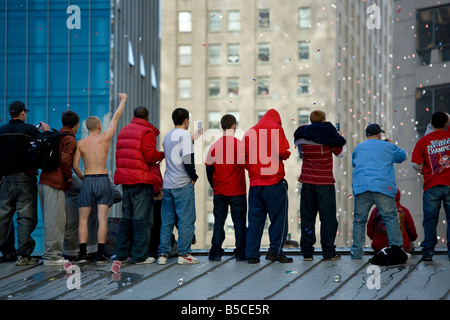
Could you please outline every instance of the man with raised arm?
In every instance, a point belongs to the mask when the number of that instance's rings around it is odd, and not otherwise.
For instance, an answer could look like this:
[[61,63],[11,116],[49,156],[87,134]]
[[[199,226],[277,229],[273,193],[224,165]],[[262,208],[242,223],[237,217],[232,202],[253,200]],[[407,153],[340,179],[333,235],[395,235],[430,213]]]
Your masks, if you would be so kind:
[[[89,136],[78,141],[73,163],[73,167],[74,171],[79,178],[83,180],[80,192],[79,205],[79,225],[78,230],[80,252],[74,262],[79,263],[83,263],[89,261],[86,248],[88,233],[87,223],[91,209],[97,207],[99,227],[98,228],[98,249],[96,259],[97,263],[104,263],[108,261],[104,254],[104,250],[107,234],[107,221],[109,209],[113,203],[113,193],[107,167],[107,160],[110,144],[117,128],[118,122],[123,113],[127,98],[127,94],[119,93],[120,104],[118,108],[115,112],[108,128],[102,134],[102,124],[98,117],[91,116],[86,121],[86,126],[89,131]],[[84,165],[84,176],[79,167],[80,157],[83,161]]]

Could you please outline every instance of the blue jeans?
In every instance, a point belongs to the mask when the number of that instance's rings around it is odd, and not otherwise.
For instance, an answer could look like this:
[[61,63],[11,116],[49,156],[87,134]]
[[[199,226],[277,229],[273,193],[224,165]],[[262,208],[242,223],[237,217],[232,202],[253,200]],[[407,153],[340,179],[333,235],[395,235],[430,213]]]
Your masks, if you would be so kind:
[[351,258],[358,259],[362,258],[363,254],[363,248],[365,240],[365,229],[370,209],[375,204],[378,208],[380,214],[385,224],[389,242],[389,245],[403,247],[403,240],[398,221],[397,210],[395,199],[381,193],[377,192],[366,191],[366,192],[354,196],[354,210],[353,233],[353,243],[350,249]]
[[247,227],[246,228],[247,203],[246,194],[234,196],[216,195],[215,194],[213,199],[214,207],[213,211],[214,217],[214,223],[213,234],[211,242],[212,246],[209,255],[212,257],[219,257],[223,256],[224,252],[222,245],[225,238],[225,232],[224,227],[226,219],[228,215],[228,207],[230,207],[231,215],[233,221],[236,241],[234,246],[236,247],[234,251],[236,259],[245,259],[245,251]]
[[150,240],[150,231],[153,224],[153,185],[142,184],[140,185],[123,185],[122,212],[122,222],[118,234],[116,254],[117,258],[121,260],[127,258],[130,254],[132,263],[145,261],[147,259]]
[[275,185],[261,186],[252,186],[249,190],[249,200],[248,225],[246,243],[246,256],[248,259],[253,258],[259,259],[260,255],[259,250],[267,214],[270,220],[269,233],[270,246],[269,251],[278,255],[284,255],[282,249],[286,241],[288,232],[288,186],[286,180],[282,180]]
[[30,256],[35,247],[35,241],[30,235],[35,229],[38,221],[37,208],[37,179],[35,175],[21,173],[8,175],[3,177],[3,182],[0,188],[0,246],[4,246],[10,232],[11,222],[16,211],[17,213],[17,231],[18,243],[17,256]]
[[314,185],[303,183],[301,191],[300,218],[301,220],[301,234],[300,245],[302,253],[304,257],[312,257],[314,250],[314,245],[316,241],[315,226],[317,213],[318,211],[321,223],[320,228],[320,234],[322,250],[322,254],[325,259],[333,257],[336,253],[334,244],[338,225],[336,217],[336,198],[334,185]]
[[[423,196],[423,216],[424,238],[423,242],[421,242],[422,251],[423,255],[429,256],[433,256],[435,247],[437,243],[437,234],[436,230],[438,223],[441,204],[443,204],[446,216],[446,221],[450,222],[450,186],[438,185],[425,190]],[[450,235],[450,227],[447,222],[447,233],[446,231],[448,254],[450,258],[450,244],[448,240]]]
[[172,248],[171,238],[172,236],[174,226],[178,224],[178,255],[184,255],[191,252],[191,246],[195,231],[195,222],[196,218],[195,205],[195,193],[194,184],[190,183],[187,185],[179,188],[171,189],[163,189],[163,195],[161,211],[161,227],[160,244],[158,250],[158,255],[168,256]]

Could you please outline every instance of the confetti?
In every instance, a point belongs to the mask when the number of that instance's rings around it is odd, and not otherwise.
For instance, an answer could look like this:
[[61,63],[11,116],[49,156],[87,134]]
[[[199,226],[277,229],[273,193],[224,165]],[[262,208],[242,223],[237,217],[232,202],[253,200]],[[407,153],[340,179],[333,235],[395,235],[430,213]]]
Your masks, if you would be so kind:
[[320,49],[318,49],[317,52],[320,52]]
[[206,43],[205,43],[203,44],[202,45],[202,46],[206,46]]
[[398,7],[397,13],[398,15],[401,11],[401,7],[399,5]]

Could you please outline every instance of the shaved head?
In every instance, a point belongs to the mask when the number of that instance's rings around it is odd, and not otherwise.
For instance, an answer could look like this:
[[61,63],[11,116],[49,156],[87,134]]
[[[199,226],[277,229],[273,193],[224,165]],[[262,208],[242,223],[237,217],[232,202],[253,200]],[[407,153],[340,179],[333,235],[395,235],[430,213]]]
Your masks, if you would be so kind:
[[97,128],[101,126],[101,121],[98,117],[94,116],[92,116],[86,119],[86,126],[89,131],[93,131],[97,129]]

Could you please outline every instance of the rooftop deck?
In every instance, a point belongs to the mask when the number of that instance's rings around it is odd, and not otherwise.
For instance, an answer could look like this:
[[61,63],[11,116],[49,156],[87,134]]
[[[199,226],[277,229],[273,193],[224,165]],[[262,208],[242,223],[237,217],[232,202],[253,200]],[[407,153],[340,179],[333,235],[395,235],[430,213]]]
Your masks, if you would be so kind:
[[315,254],[313,261],[304,261],[298,249],[286,249],[285,253],[294,259],[293,263],[282,264],[278,262],[270,262],[264,259],[265,252],[262,252],[261,262],[257,264],[249,264],[244,261],[236,261],[229,251],[219,262],[209,261],[205,251],[194,251],[193,254],[200,258],[200,263],[196,265],[176,265],[176,258],[170,258],[167,265],[150,264],[144,265],[123,264],[119,273],[111,273],[111,263],[97,266],[95,263],[80,265],[80,289],[68,288],[69,274],[61,267],[49,267],[42,264],[25,267],[17,267],[14,262],[0,264],[0,300],[7,300],[196,300],[380,300],[450,300],[450,263],[446,251],[438,252],[434,257],[432,262],[421,261],[419,252],[414,253],[407,263],[400,266],[380,267],[380,276],[378,280],[374,278],[374,270],[367,269],[373,265],[368,261],[372,254],[369,250],[361,260],[351,260],[346,248],[338,250],[342,258],[338,261],[323,261],[320,253]]

